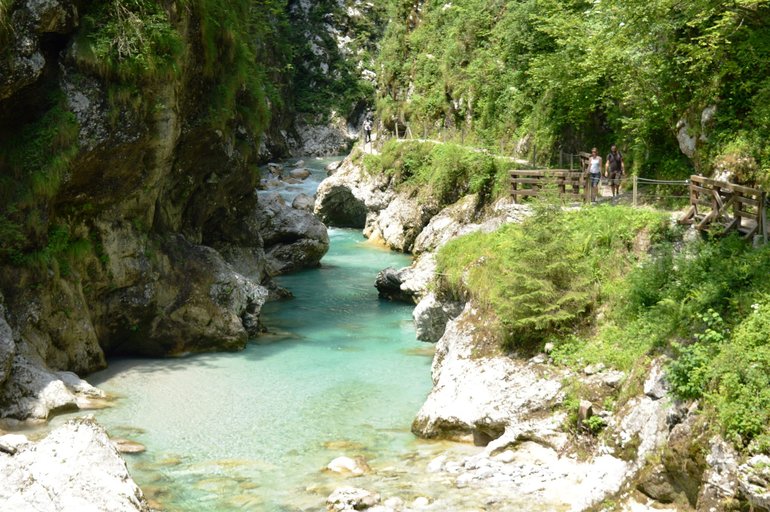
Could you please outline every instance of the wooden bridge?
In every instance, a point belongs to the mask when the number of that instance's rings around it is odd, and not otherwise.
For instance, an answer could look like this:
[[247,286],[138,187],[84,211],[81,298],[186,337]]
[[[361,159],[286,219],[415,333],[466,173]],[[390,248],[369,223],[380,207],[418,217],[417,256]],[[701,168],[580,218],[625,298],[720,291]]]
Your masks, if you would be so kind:
[[760,235],[766,244],[768,237],[768,231],[766,207],[767,194],[762,190],[743,186],[693,175],[690,179],[690,207],[678,222],[692,225],[701,230],[719,230],[723,235],[736,230],[748,239],[756,235]]
[[590,179],[585,172],[563,169],[551,169],[549,170],[513,170],[509,171],[511,183],[511,194],[516,202],[520,202],[521,198],[537,196],[550,192],[554,192],[566,199],[576,201],[590,201]]

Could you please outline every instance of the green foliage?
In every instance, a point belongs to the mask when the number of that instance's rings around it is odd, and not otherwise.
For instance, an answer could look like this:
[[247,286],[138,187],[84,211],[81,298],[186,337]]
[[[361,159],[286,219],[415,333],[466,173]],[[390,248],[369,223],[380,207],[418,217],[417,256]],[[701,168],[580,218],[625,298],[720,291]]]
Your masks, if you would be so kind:
[[4,45],[8,43],[11,34],[12,28],[10,24],[10,8],[12,7],[14,0],[0,0],[0,45]]
[[97,7],[83,17],[83,27],[79,33],[75,54],[80,65],[97,73],[106,78],[135,83],[152,82],[171,78],[179,73],[177,63],[180,59],[183,47],[180,35],[172,25],[168,14],[161,4],[148,0],[111,0],[107,2],[100,2]]
[[[412,4],[393,0],[380,60],[378,110],[386,124],[398,118],[421,130],[459,127],[489,146],[513,148],[517,140],[528,133],[544,163],[560,148],[573,152],[596,145],[605,148],[617,140],[640,175],[685,176],[695,165],[705,170],[738,131],[747,132],[758,167],[765,176],[770,170],[770,151],[764,142],[770,135],[770,36],[770,4],[765,0],[745,0],[729,3],[713,0],[678,2],[671,0],[605,0],[598,2],[579,0],[461,0],[450,2],[425,2],[417,12]],[[708,142],[699,141],[704,150],[698,161],[690,162],[679,151],[676,137],[678,120],[686,117],[696,136],[708,131]],[[701,112],[709,105],[716,106],[716,115],[701,127]]]
[[533,345],[551,337],[563,337],[578,330],[587,320],[587,313],[602,303],[606,283],[620,277],[636,259],[633,249],[633,242],[638,232],[647,229],[657,237],[665,231],[664,217],[651,211],[622,208],[588,208],[577,211],[565,211],[541,205],[533,216],[520,225],[510,224],[493,233],[476,233],[451,241],[440,250],[437,256],[438,271],[447,287],[457,295],[472,297],[474,301],[493,315],[493,324],[506,348],[523,345]]
[[488,154],[472,150],[456,144],[439,144],[428,142],[391,140],[385,144],[380,155],[365,155],[364,166],[367,172],[390,174],[398,187],[414,189],[423,197],[439,206],[449,205],[469,193],[478,194],[482,203],[494,196],[508,191],[499,187],[500,177],[506,174],[506,167],[504,163]]
[[715,359],[711,360],[708,366],[709,388],[707,395],[707,403],[713,411],[726,435],[739,445],[745,446],[752,442],[751,447],[757,451],[768,451],[770,438],[770,301],[766,297],[754,305],[753,310],[737,327],[730,343],[725,345]]
[[588,430],[591,434],[596,435],[600,433],[607,425],[606,420],[600,416],[595,415],[586,419],[583,423]]
[[0,201],[4,206],[0,219],[0,260],[24,263],[28,255],[35,253],[48,246],[50,237],[48,221],[50,214],[50,203],[57,193],[72,160],[77,153],[78,124],[73,114],[63,108],[63,98],[55,97],[49,110],[37,121],[24,126],[15,134],[0,143]]

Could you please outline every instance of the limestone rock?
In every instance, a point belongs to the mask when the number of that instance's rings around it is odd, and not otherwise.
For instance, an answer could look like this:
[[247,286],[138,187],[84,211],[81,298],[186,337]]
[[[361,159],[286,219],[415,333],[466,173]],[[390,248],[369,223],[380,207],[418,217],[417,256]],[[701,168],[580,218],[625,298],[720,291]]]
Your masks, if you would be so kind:
[[325,223],[331,226],[365,228],[368,212],[378,212],[386,208],[395,195],[393,191],[389,189],[389,177],[382,175],[368,175],[359,164],[347,157],[333,175],[322,181],[317,190],[315,208],[315,214]]
[[493,439],[500,436],[505,429],[515,426],[524,430],[537,429],[537,422],[529,422],[530,417],[541,411],[550,410],[560,396],[561,384],[556,374],[553,379],[542,376],[527,366],[526,362],[504,357],[479,357],[474,354],[478,341],[474,338],[482,335],[474,329],[474,311],[469,303],[460,316],[448,323],[445,333],[437,343],[432,369],[433,389],[412,423],[412,431],[417,435],[428,438],[447,437],[469,434],[475,430],[484,433]]
[[644,394],[655,400],[663,398],[667,393],[669,388],[665,373],[665,367],[666,358],[661,357],[656,359],[651,366],[648,376],[644,383]]
[[299,156],[307,155],[314,156],[326,156],[343,154],[349,150],[358,135],[351,131],[346,120],[337,115],[333,115],[327,123],[310,117],[300,118],[296,124],[297,137],[289,140],[289,144],[292,154]]
[[384,210],[368,212],[364,229],[364,235],[373,240],[380,241],[395,250],[403,252],[410,252],[417,237],[436,211],[431,205],[415,197],[409,197],[402,194],[397,194]]
[[268,274],[274,275],[304,268],[317,266],[324,254],[328,251],[329,241],[326,227],[310,212],[288,207],[279,194],[263,194],[260,198],[260,208],[258,212],[260,225],[260,231],[265,244]]
[[403,277],[402,276],[403,270],[398,270],[392,267],[387,267],[379,272],[376,277],[375,286],[377,288],[379,297],[385,299],[413,303],[413,295],[401,289]]
[[[702,483],[695,508],[699,512],[707,512],[713,510],[723,510],[728,503],[735,499],[738,494],[739,480],[738,474],[739,470],[738,455],[733,446],[717,435],[709,440],[709,452],[706,456],[707,467],[701,478]],[[767,491],[767,482],[764,489],[767,496],[765,507],[770,503],[770,491]],[[748,492],[740,487],[745,496],[750,496]],[[757,502],[753,502],[753,506],[763,506]]]
[[434,293],[431,292],[420,300],[420,301],[414,309],[412,314],[415,325],[416,338],[422,341],[433,342],[437,342],[444,333],[447,323],[458,316],[463,311],[463,305],[455,302],[445,302],[439,301]]
[[309,212],[313,212],[315,202],[315,198],[307,194],[301,193],[294,198],[292,202],[292,208]]
[[294,179],[303,180],[309,177],[311,173],[309,169],[305,168],[296,168],[289,171],[289,176]]
[[363,510],[377,505],[380,501],[380,495],[363,489],[351,487],[339,487],[327,499],[327,510],[337,512],[359,510]]
[[416,238],[412,248],[414,254],[420,254],[438,249],[451,239],[477,231],[492,232],[504,224],[514,222],[520,222],[532,213],[529,205],[521,205],[513,203],[509,198],[501,198],[494,203],[483,216],[477,211],[478,198],[474,195],[469,195],[462,198],[452,205],[447,206],[432,218]]
[[361,457],[352,458],[344,456],[334,458],[326,467],[326,469],[334,473],[347,474],[355,476],[359,476],[371,471],[371,470],[365,460]]
[[738,471],[738,484],[742,493],[752,507],[758,507],[765,510],[770,510],[770,457],[764,454],[752,456],[746,463],[741,465]]
[[4,298],[0,292],[0,390],[7,379],[11,371],[13,359],[16,347],[10,326],[9,326],[5,317],[5,313]]
[[15,454],[0,453],[0,480],[4,481],[0,489],[0,508],[7,510],[87,510],[109,512],[121,512],[148,511],[149,509],[141,491],[131,477],[124,462],[102,428],[90,419],[71,420],[37,443],[30,443],[19,446]]

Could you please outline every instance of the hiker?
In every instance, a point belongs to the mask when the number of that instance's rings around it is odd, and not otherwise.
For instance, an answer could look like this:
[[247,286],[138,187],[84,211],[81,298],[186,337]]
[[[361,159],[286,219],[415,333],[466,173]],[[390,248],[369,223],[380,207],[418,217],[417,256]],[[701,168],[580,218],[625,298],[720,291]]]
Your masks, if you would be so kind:
[[598,194],[598,188],[601,177],[602,158],[598,154],[598,150],[595,146],[591,151],[591,155],[588,161],[588,169],[590,180],[591,194],[590,192],[592,202],[596,202],[596,198]]
[[364,119],[363,128],[365,136],[365,143],[367,143],[371,142],[372,121],[370,117],[368,117]]
[[620,183],[625,171],[624,164],[624,159],[622,153],[618,150],[616,145],[612,144],[610,152],[607,156],[605,167],[605,177],[609,179],[612,191],[613,198],[619,194]]

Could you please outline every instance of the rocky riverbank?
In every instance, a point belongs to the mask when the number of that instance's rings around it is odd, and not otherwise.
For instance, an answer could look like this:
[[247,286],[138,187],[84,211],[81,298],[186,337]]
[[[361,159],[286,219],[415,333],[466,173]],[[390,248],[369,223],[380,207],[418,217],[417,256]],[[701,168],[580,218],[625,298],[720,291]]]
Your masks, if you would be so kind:
[[[411,194],[394,190],[387,175],[369,175],[358,160],[348,159],[319,189],[315,212],[328,223],[362,227],[364,234],[396,250],[411,251],[416,257],[412,267],[382,270],[375,283],[383,298],[417,303],[414,316],[418,339],[437,343],[432,367],[433,389],[412,424],[413,433],[427,439],[453,439],[479,446],[471,456],[453,454],[451,450],[426,464],[425,472],[447,475],[446,488],[493,497],[478,509],[501,511],[512,498],[525,496],[544,510],[684,510],[711,511],[732,510],[741,502],[761,508],[768,493],[757,458],[743,464],[729,444],[717,437],[710,438],[695,405],[678,402],[672,397],[662,368],[664,359],[655,359],[635,376],[593,365],[576,371],[554,365],[547,353],[527,356],[499,352],[498,343],[483,329],[484,321],[472,304],[447,301],[436,278],[433,252],[453,237],[478,230],[492,231],[506,222],[519,222],[529,211],[504,199],[480,209],[475,196],[468,196],[438,212],[426,211]],[[329,497],[329,510],[451,510],[451,504],[437,502],[416,507],[401,499],[386,501],[374,489],[342,490]],[[615,410],[603,409],[603,397],[621,391],[626,397]],[[590,425],[602,424],[602,433],[597,437]],[[565,401],[579,399],[577,413]]]

